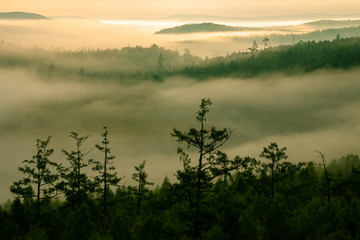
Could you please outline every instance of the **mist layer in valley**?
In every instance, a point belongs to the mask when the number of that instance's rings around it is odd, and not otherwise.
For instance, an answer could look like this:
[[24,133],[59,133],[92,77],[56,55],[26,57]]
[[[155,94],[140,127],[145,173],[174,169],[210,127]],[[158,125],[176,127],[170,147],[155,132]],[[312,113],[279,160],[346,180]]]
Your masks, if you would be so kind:
[[[94,149],[95,144],[100,143],[103,125],[109,127],[110,147],[117,157],[114,162],[119,176],[125,177],[121,184],[132,185],[131,175],[134,171],[134,167],[147,160],[146,170],[149,174],[149,181],[160,184],[166,175],[174,181],[173,174],[183,166],[176,153],[178,144],[170,135],[173,129],[186,130],[191,126],[197,126],[195,115],[201,98],[209,98],[213,101],[207,121],[208,126],[233,129],[233,134],[223,149],[231,158],[236,155],[258,157],[263,147],[274,141],[288,148],[289,161],[320,161],[315,150],[323,151],[329,160],[351,153],[359,154],[358,135],[360,128],[360,115],[358,111],[360,103],[358,75],[360,70],[351,65],[345,70],[318,70],[307,74],[283,75],[277,72],[253,76],[243,79],[238,77],[212,78],[202,81],[185,77],[180,74],[173,76],[164,74],[165,78],[155,82],[156,74],[162,70],[175,72],[187,66],[196,66],[207,61],[193,55],[211,56],[246,50],[256,40],[261,47],[263,37],[269,37],[269,46],[311,40],[321,40],[360,35],[358,26],[336,29],[324,29],[314,32],[279,34],[273,32],[240,35],[202,34],[192,34],[177,36],[161,36],[153,34],[165,26],[155,24],[149,25],[128,22],[124,24],[111,24],[89,19],[77,19],[59,18],[45,21],[0,21],[0,129],[0,203],[10,197],[9,186],[21,177],[17,169],[23,160],[31,158],[35,153],[36,138],[44,139],[52,135],[50,146],[55,149],[53,160],[66,164],[66,158],[61,149],[72,150],[75,144],[69,136],[71,131],[90,136],[84,145],[84,151],[91,150],[87,157],[97,159],[102,155]],[[135,45],[152,46],[148,48],[139,47],[126,47]]]
[[[0,159],[2,167],[0,171],[0,200],[5,201],[9,197],[9,186],[21,176],[17,169],[24,159],[29,159],[34,155],[36,138],[44,139],[48,136],[53,136],[50,146],[55,149],[53,160],[67,164],[61,149],[71,150],[75,143],[68,137],[71,131],[76,131],[81,135],[91,135],[84,145],[84,151],[92,149],[101,139],[102,127],[106,125],[109,129],[110,144],[112,151],[117,157],[114,162],[119,176],[125,176],[122,184],[129,185],[133,184],[131,177],[135,166],[146,160],[150,181],[160,184],[166,175],[172,180],[176,170],[183,167],[176,153],[178,144],[170,135],[173,129],[186,130],[191,126],[197,126],[195,115],[201,98],[209,98],[213,101],[207,121],[208,126],[224,127],[234,129],[233,134],[223,149],[231,158],[236,155],[258,157],[263,147],[274,141],[288,148],[289,161],[320,161],[314,150],[323,151],[329,160],[350,153],[359,154],[358,141],[358,134],[360,130],[360,97],[358,93],[360,69],[319,71],[303,75],[288,77],[280,75],[252,79],[220,78],[201,82],[183,77],[166,78],[162,82],[144,81],[133,84],[127,84],[110,81],[83,81],[59,76],[48,78],[41,77],[34,71],[15,68],[0,71],[0,133]],[[93,149],[88,156],[95,159],[102,155]]]
[[[67,17],[59,17],[48,20],[8,20],[0,19],[0,40],[13,45],[27,48],[36,47],[47,49],[64,49],[68,50],[91,49],[102,49],[141,46],[147,47],[156,44],[165,48],[182,52],[187,49],[197,56],[205,57],[222,56],[237,51],[246,51],[255,40],[263,48],[262,41],[265,37],[269,39],[268,46],[275,46],[283,44],[293,44],[300,41],[317,40],[334,40],[338,34],[343,37],[360,36],[359,20],[335,21],[318,21],[296,18],[283,20],[274,18],[270,25],[264,20],[251,20],[213,18],[199,19],[195,17],[192,21],[188,18],[174,19],[170,18],[153,20],[143,19],[108,20]],[[227,25],[231,28],[238,27],[244,30],[232,32],[203,32],[180,34],[154,34],[163,29],[196,22],[200,20]]]

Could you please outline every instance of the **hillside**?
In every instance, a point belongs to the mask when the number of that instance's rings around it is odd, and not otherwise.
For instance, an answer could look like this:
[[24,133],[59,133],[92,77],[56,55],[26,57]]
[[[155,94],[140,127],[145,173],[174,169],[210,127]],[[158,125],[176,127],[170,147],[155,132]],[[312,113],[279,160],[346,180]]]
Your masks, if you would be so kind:
[[187,24],[161,30],[155,33],[158,34],[179,34],[190,33],[209,32],[222,32],[241,31],[248,30],[251,28],[237,27],[224,25],[220,24],[208,23],[189,23],[191,24]]
[[[287,31],[289,31],[289,28],[285,26],[281,28],[277,27],[267,27],[263,28],[257,27],[242,27],[230,26],[222,24],[218,24],[209,22],[205,23],[191,23],[170,28],[163,29],[155,33],[158,34],[182,34],[193,33],[216,32],[228,32],[251,31],[257,31],[265,29],[271,30],[272,29]],[[301,28],[302,27],[306,27],[310,29],[317,30],[321,29],[321,30],[337,28],[336,29],[348,28],[352,28],[356,27],[360,25],[360,20],[319,20],[317,21],[313,21],[309,22],[299,25],[295,26],[291,26],[291,28],[297,27]]]
[[[88,80],[110,80],[130,82],[134,83],[145,80],[159,80],[174,76],[187,76],[195,79],[202,80],[220,77],[230,77],[251,78],[257,76],[277,73],[294,74],[315,71],[319,69],[347,69],[360,66],[360,37],[341,38],[342,34],[332,41],[300,41],[293,45],[283,45],[276,47],[268,47],[262,50],[258,49],[251,52],[235,52],[224,57],[217,57],[204,59],[193,55],[189,52],[184,54],[153,45],[147,48],[141,47],[116,49],[76,51],[48,51],[36,49],[12,49],[4,44],[0,45],[0,68],[22,68],[35,69],[41,75],[45,77],[54,77],[58,76],[74,77]],[[336,37],[336,31],[332,34]]]
[[202,79],[206,79],[220,77],[234,77],[249,78],[257,76],[275,73],[296,74],[298,73],[311,72],[321,69],[348,69],[354,67],[360,66],[360,37],[344,38],[339,38],[332,41],[318,41],[320,42],[311,41],[305,42],[301,41],[294,45],[285,45],[277,47],[271,47],[260,51],[256,50],[252,52],[242,52],[234,53],[225,57],[214,58],[207,61],[207,63],[201,66],[191,66],[187,67],[181,71],[176,73],[186,75],[193,78]]
[[0,12],[0,19],[20,20],[35,20],[50,19],[42,15],[32,13],[22,12]]
[[318,21],[309,22],[302,25],[305,25],[303,26],[326,28],[335,28],[333,27],[340,28],[346,28],[358,26],[360,25],[360,20],[320,20]]
[[168,21],[182,21],[189,22],[193,21],[204,22],[237,22],[260,21],[281,21],[298,20],[302,20],[306,19],[308,20],[315,21],[319,19],[348,19],[359,18],[359,14],[345,14],[333,13],[329,14],[323,13],[309,13],[305,14],[294,14],[276,15],[254,16],[241,16],[233,17],[217,15],[202,15],[182,14],[178,14],[165,17],[158,18],[157,20]]

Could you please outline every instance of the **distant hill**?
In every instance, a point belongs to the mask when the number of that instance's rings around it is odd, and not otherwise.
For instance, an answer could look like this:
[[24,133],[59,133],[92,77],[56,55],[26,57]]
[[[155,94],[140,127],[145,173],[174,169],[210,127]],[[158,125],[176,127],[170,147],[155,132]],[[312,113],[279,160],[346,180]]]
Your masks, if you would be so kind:
[[205,64],[194,66],[188,66],[178,72],[174,71],[173,76],[180,75],[184,75],[196,79],[206,80],[221,77],[229,77],[250,78],[262,75],[267,76],[275,73],[296,74],[302,74],[308,72],[313,72],[322,69],[348,69],[360,67],[360,37],[342,38],[341,37],[331,41],[322,41],[316,42],[312,40],[307,42],[301,41],[293,45],[283,45],[276,47],[269,47],[264,50],[250,52],[235,52],[225,57],[221,57],[209,59]]
[[248,30],[251,28],[239,27],[229,26],[225,25],[210,23],[190,23],[192,24],[187,24],[178,26],[171,28],[163,29],[155,33],[158,34],[179,34],[190,33],[211,32],[222,32],[237,31],[241,31]]
[[180,14],[164,17],[158,18],[158,20],[179,21],[185,21],[189,22],[193,21],[202,22],[239,22],[239,21],[243,22],[252,21],[250,22],[257,21],[278,21],[301,20],[310,20],[314,21],[320,19],[339,19],[339,18],[343,19],[360,18],[360,13],[354,14],[332,14],[312,13],[307,14],[297,14],[279,15],[259,16],[253,17],[239,16],[235,17],[208,15],[198,15]]
[[30,20],[35,20],[50,19],[42,15],[32,13],[20,12],[0,12],[0,19],[20,20],[26,20],[26,19]]
[[359,26],[360,24],[360,20],[321,20],[317,21],[309,22],[302,25],[314,27],[331,28],[337,27],[338,28],[342,28]]

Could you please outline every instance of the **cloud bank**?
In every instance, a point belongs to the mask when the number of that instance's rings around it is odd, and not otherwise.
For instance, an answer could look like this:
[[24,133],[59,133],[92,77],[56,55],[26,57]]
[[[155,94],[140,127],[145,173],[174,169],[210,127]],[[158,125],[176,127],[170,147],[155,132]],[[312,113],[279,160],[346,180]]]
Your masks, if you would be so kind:
[[[75,144],[68,136],[71,130],[83,135],[91,135],[83,150],[90,149],[101,140],[102,127],[108,125],[112,151],[117,157],[115,163],[119,176],[125,176],[124,184],[133,184],[131,177],[133,167],[146,160],[150,180],[160,185],[166,174],[173,180],[173,173],[182,166],[175,151],[179,145],[170,135],[173,128],[186,131],[191,126],[196,127],[195,115],[201,98],[211,98],[214,104],[210,108],[207,124],[211,126],[231,128],[235,131],[223,150],[233,157],[237,155],[258,157],[263,147],[275,140],[279,145],[288,147],[289,161],[319,161],[318,156],[313,150],[323,151],[329,160],[350,153],[359,154],[360,114],[358,110],[360,106],[360,82],[358,78],[360,70],[355,69],[350,71],[321,71],[310,74],[288,77],[280,75],[254,79],[217,79],[203,82],[182,78],[170,78],[161,83],[145,82],[129,85],[114,82],[78,81],[70,79],[41,79],[31,72],[19,70],[0,70],[0,163],[2,167],[0,171],[0,200],[4,201],[10,197],[9,186],[21,176],[16,168],[25,160],[34,155],[36,138],[45,139],[49,134],[53,136],[50,146],[56,149],[52,160],[66,163],[65,156],[61,153],[61,149],[71,150]],[[101,158],[100,154],[93,150],[88,157]]]

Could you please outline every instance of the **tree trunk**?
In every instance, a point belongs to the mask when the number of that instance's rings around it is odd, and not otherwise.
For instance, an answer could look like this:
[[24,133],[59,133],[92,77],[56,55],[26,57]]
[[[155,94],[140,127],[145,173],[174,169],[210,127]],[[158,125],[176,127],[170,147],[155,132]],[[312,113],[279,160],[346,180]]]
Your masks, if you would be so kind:
[[81,191],[80,176],[81,172],[80,171],[81,166],[80,159],[81,161],[80,154],[79,145],[77,148],[77,204],[80,205],[81,201]]
[[203,119],[201,122],[201,132],[200,130],[201,135],[200,150],[199,163],[197,175],[197,179],[196,198],[196,212],[194,228],[194,234],[196,238],[199,237],[200,237],[200,208],[201,188],[201,182],[202,164],[204,143],[204,139],[203,132],[204,128]]
[[107,145],[105,145],[105,152],[104,169],[104,188],[103,205],[103,211],[104,217],[106,217],[107,211],[106,205],[107,199],[107,170],[106,172],[107,168]]
[[271,170],[271,199],[275,198],[274,197],[274,160],[273,163]]
[[138,187],[137,202],[137,213],[140,214],[140,209],[141,193],[141,174],[139,174],[139,183]]
[[40,196],[41,184],[41,180],[39,176],[38,180],[37,191],[37,217],[39,220],[40,216]]

